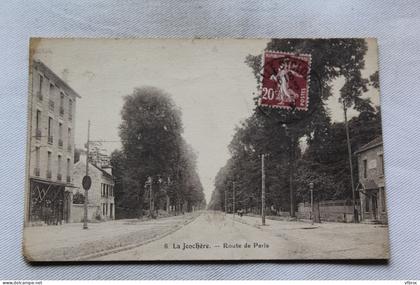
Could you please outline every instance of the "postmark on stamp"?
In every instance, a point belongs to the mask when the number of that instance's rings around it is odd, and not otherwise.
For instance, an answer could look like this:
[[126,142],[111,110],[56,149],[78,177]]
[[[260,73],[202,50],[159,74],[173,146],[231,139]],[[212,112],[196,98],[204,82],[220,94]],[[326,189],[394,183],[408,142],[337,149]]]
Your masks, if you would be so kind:
[[311,61],[311,55],[307,54],[296,54],[284,52],[270,51],[265,51],[263,57],[263,68],[261,78],[261,94],[259,100],[259,105],[274,108],[295,109],[307,112],[309,100],[309,89]]

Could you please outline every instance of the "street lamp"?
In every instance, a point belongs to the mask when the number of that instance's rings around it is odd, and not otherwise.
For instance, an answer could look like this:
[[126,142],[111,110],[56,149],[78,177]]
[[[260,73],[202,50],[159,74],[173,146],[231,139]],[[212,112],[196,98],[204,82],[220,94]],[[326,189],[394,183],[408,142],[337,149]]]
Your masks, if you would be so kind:
[[313,196],[314,184],[315,183],[311,182],[309,184],[310,193],[311,201],[311,214],[312,224],[314,224],[314,209]]

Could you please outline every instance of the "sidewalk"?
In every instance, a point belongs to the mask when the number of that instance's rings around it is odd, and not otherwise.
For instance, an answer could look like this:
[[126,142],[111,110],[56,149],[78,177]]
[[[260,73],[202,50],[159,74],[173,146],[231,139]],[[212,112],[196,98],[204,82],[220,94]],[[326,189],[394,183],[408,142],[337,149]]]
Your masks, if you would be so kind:
[[76,260],[81,259],[85,256],[96,254],[100,252],[130,245],[135,245],[140,244],[175,231],[199,216],[199,212],[182,215],[152,220],[139,220],[135,219],[117,220],[99,223],[90,223],[87,230],[82,230],[82,223],[72,223],[56,226],[28,227],[24,228],[24,255],[30,261],[34,260],[39,261],[51,261]]
[[[336,259],[350,256],[354,259],[364,259],[371,256],[375,259],[384,259],[389,257],[388,248],[388,227],[383,225],[340,223],[327,222],[313,225],[309,222],[297,221],[283,221],[266,219],[266,225],[262,227],[261,217],[256,217],[246,216],[240,217],[235,214],[234,221],[258,228],[263,231],[267,232],[284,239],[297,245],[300,249],[296,254],[303,255],[307,258],[324,259]],[[230,218],[234,216],[229,214]]]

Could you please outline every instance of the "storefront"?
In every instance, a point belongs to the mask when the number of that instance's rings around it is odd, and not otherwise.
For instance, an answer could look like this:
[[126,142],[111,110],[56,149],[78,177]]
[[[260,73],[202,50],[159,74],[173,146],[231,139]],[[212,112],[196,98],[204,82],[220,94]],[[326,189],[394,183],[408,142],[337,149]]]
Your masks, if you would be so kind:
[[54,183],[38,179],[30,178],[30,190],[29,213],[29,221],[34,224],[41,223],[48,225],[57,225],[69,221],[71,200],[71,192],[66,190],[66,184]]

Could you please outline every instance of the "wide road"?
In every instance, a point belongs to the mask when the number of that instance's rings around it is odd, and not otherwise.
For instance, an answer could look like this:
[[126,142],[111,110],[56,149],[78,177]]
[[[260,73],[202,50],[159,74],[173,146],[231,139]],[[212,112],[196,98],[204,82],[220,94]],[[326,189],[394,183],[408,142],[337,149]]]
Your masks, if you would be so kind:
[[[161,239],[157,240],[134,249],[100,257],[98,260],[206,260],[210,259],[214,260],[255,259],[277,259],[281,256],[290,256],[296,248],[289,243],[270,234],[262,231],[255,227],[234,221],[231,216],[226,216],[220,212],[210,212],[205,212],[193,221],[174,233]],[[243,248],[245,243],[250,244],[249,248]]]
[[162,238],[132,249],[99,257],[98,260],[210,260],[265,259],[271,260],[280,259],[346,259],[350,258],[361,259],[371,258],[382,259],[386,258],[388,254],[388,238],[387,227],[375,225],[332,223],[317,224],[313,226],[309,223],[267,220],[267,226],[261,226],[259,217],[233,217],[220,212],[207,211],[203,213],[192,222],[184,226],[180,229]]

